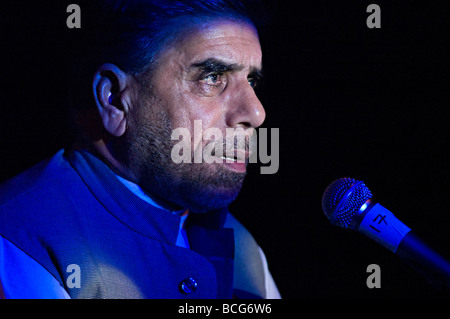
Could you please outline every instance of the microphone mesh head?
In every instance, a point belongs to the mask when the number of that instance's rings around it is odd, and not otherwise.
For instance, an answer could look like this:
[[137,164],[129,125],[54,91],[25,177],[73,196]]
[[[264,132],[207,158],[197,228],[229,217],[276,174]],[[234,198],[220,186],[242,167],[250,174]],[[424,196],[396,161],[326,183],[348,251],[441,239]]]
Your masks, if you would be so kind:
[[346,177],[333,181],[326,189],[322,198],[322,208],[325,214],[334,225],[345,228],[351,228],[352,220],[366,201],[372,198],[372,195],[369,189],[365,186],[364,182],[356,180],[355,179]]

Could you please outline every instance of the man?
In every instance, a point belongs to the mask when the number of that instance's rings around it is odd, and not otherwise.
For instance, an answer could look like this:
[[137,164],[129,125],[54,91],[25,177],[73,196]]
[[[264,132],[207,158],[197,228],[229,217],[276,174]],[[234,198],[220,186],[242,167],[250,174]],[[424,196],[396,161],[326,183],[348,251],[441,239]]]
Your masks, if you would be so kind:
[[175,163],[171,152],[176,142],[171,138],[174,128],[185,128],[190,132],[192,153],[207,146],[212,140],[194,138],[194,121],[201,121],[202,129],[217,128],[225,135],[226,128],[256,128],[264,122],[265,112],[254,91],[254,86],[261,72],[262,54],[256,30],[238,3],[219,1],[105,1],[95,8],[80,4],[84,16],[95,15],[93,28],[86,27],[89,38],[80,48],[80,65],[74,77],[72,114],[79,133],[76,143],[71,149],[60,151],[48,161],[41,163],[3,185],[0,192],[0,292],[7,298],[279,298],[279,293],[268,270],[264,254],[247,230],[228,212],[227,206],[237,197],[243,182],[249,155],[248,146],[237,150],[236,143],[225,138],[219,142],[231,148],[234,155],[212,154],[218,160],[211,163]]

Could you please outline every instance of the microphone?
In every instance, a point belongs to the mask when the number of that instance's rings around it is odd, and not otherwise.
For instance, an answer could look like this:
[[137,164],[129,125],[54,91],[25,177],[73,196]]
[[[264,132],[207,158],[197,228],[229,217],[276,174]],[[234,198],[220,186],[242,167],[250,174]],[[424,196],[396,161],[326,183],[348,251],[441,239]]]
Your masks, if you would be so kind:
[[448,289],[450,285],[450,263],[435,252],[424,243],[404,224],[394,216],[394,214],[372,199],[372,193],[363,182],[349,177],[345,177],[334,181],[325,189],[322,199],[322,209],[333,225],[347,229],[351,229],[362,233],[394,253],[420,273],[440,289]]

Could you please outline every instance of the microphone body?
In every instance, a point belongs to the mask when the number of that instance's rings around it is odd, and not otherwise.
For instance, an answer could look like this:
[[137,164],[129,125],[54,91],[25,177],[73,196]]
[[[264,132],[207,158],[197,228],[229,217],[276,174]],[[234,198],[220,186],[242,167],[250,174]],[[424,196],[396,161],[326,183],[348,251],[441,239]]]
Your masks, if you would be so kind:
[[396,254],[399,245],[405,236],[412,230],[399,220],[388,210],[381,205],[369,199],[360,209],[354,217],[352,228],[362,233],[377,242]]
[[330,184],[324,193],[322,201],[322,206],[326,215],[334,225],[358,231],[380,244],[395,254],[417,271],[426,277],[436,288],[450,290],[450,263],[434,251],[423,242],[404,224],[389,211],[381,205],[372,200],[372,195],[363,182],[348,178],[342,178]]

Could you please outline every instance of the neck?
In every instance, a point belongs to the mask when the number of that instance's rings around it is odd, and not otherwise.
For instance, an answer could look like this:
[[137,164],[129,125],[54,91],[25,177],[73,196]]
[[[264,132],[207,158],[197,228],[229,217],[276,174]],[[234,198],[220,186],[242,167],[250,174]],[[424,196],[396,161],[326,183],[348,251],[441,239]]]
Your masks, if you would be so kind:
[[77,138],[71,147],[72,150],[86,150],[97,157],[101,159],[104,163],[108,165],[111,170],[118,175],[122,177],[135,183],[138,183],[135,177],[127,167],[125,164],[124,164],[115,156],[111,146],[110,146],[102,139],[94,141],[87,141],[82,138]]
[[[93,142],[89,142],[79,139],[72,145],[72,150],[86,150],[103,161],[115,174],[124,179],[137,185],[159,206],[160,206],[166,210],[173,211],[180,211],[184,208],[175,204],[153,193],[141,183],[139,181],[127,166],[120,161],[114,154],[111,147],[105,141],[101,139]],[[181,216],[188,213],[188,210],[184,210]]]

